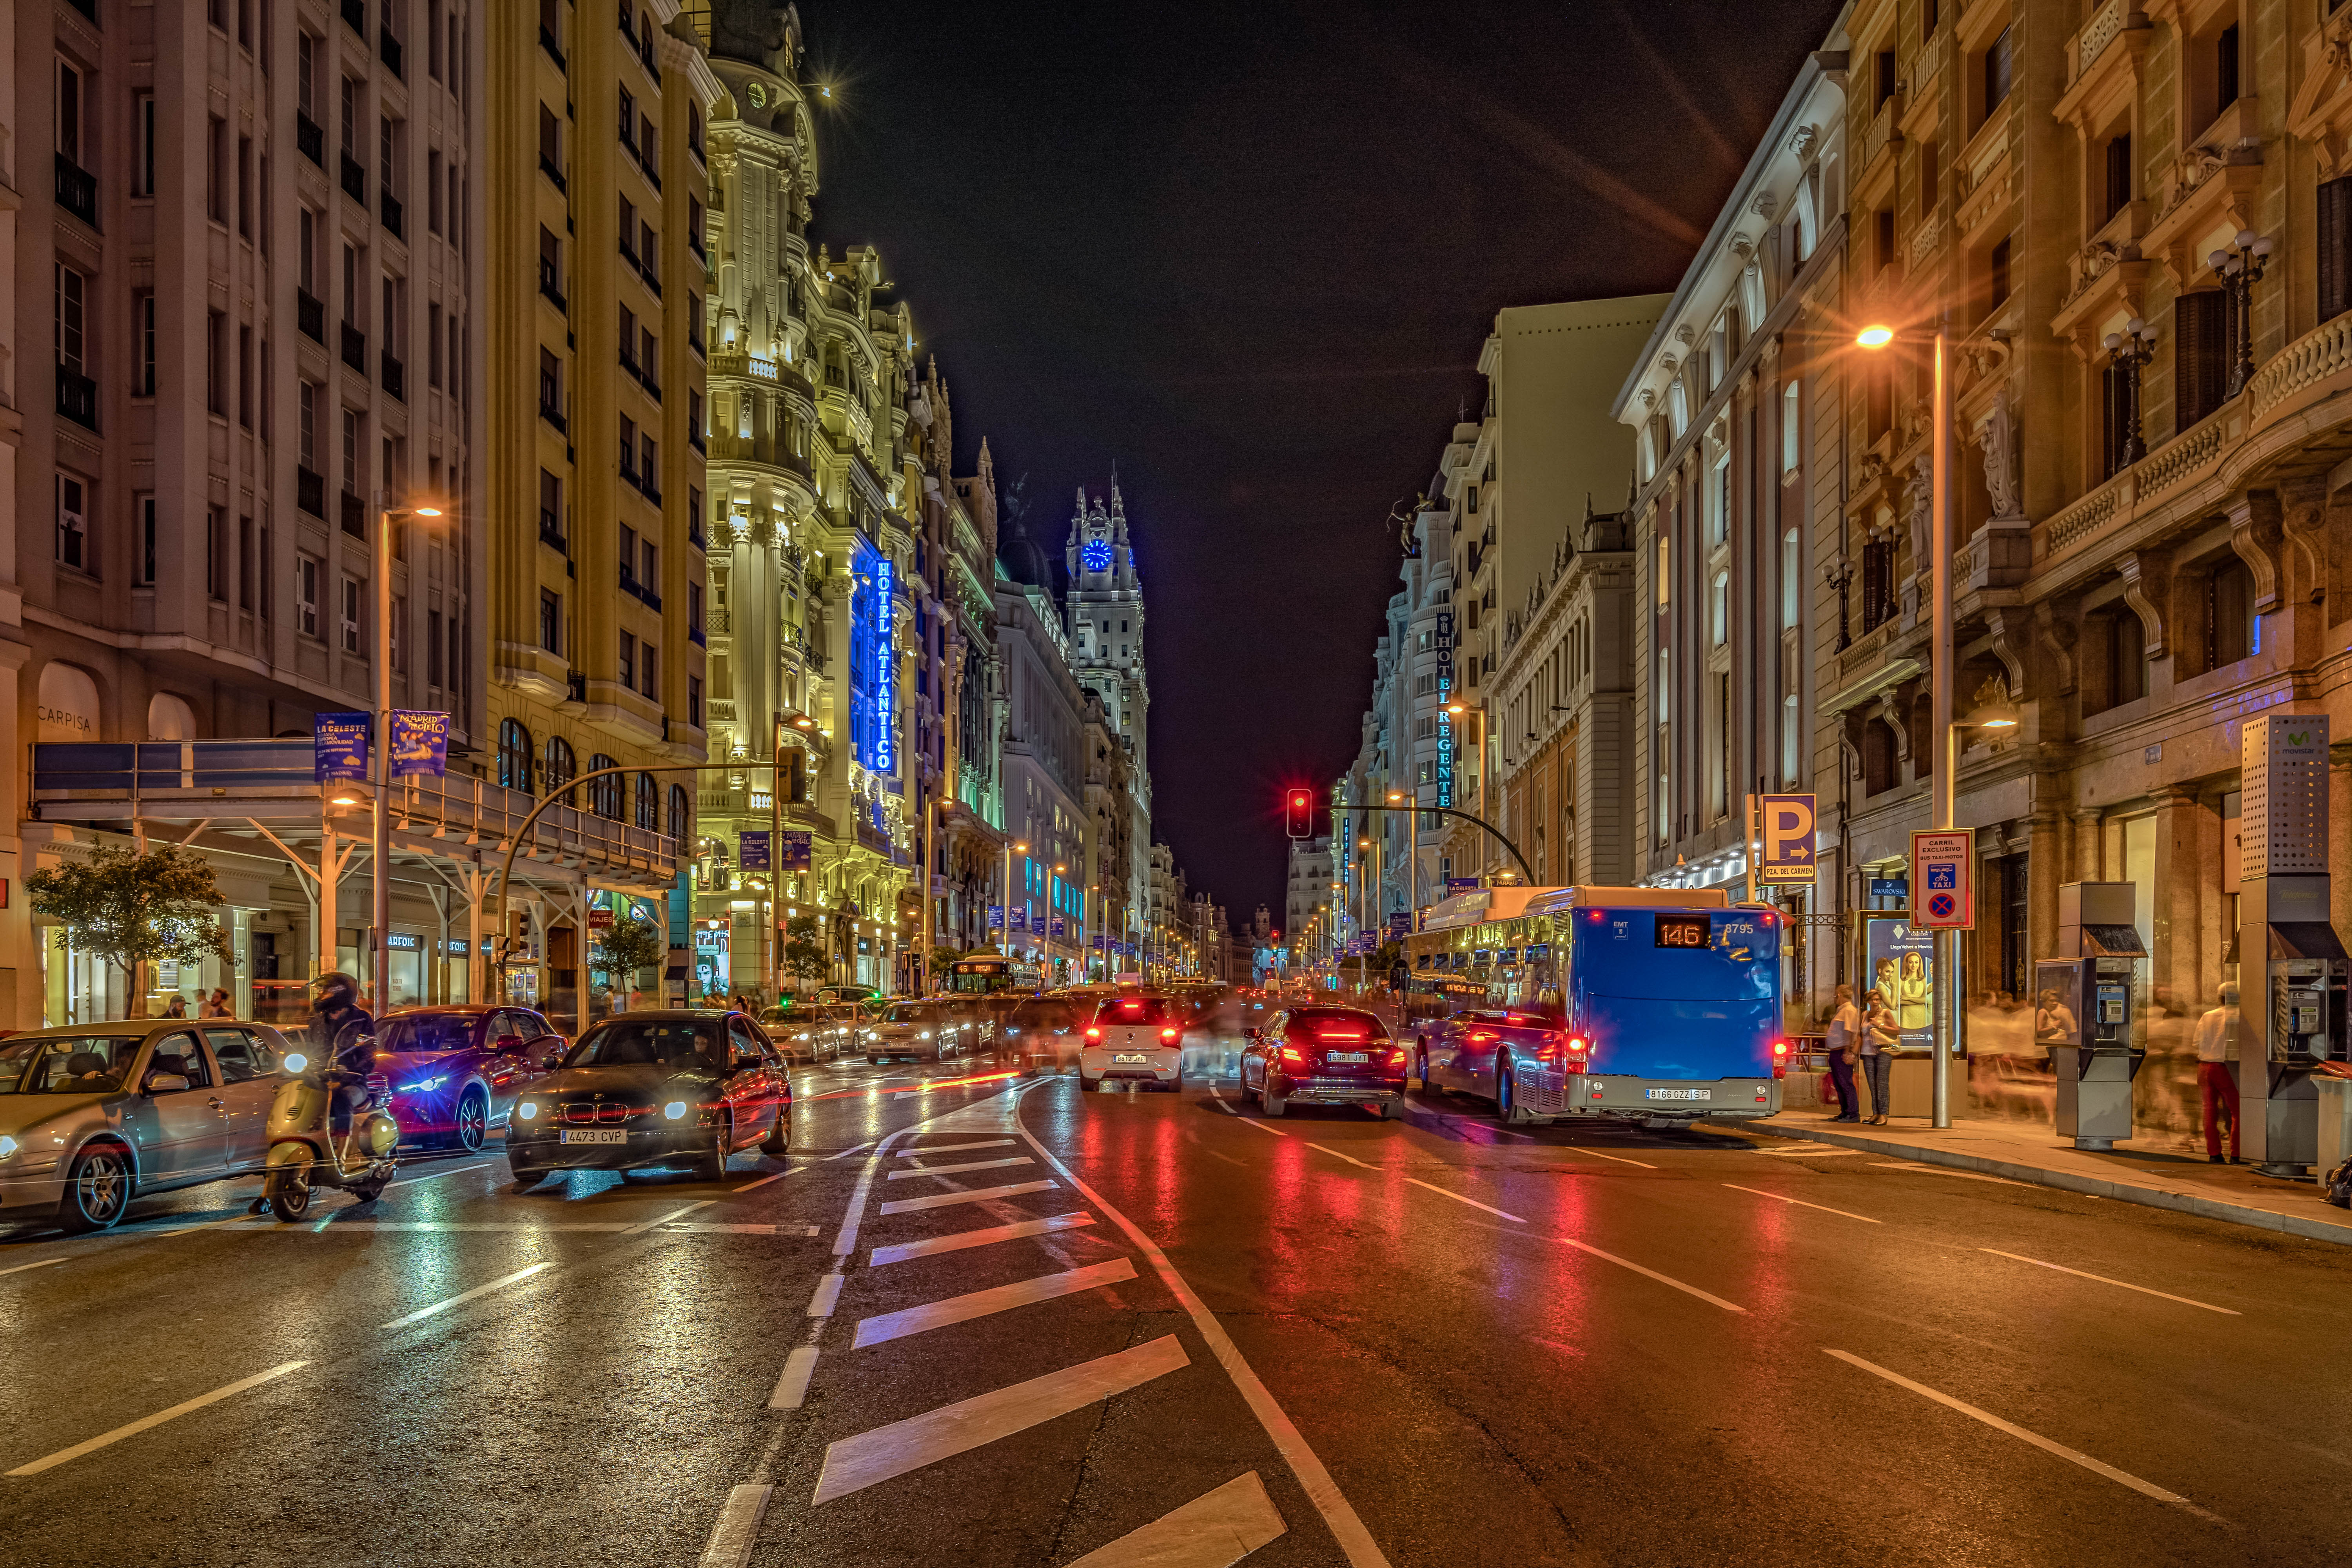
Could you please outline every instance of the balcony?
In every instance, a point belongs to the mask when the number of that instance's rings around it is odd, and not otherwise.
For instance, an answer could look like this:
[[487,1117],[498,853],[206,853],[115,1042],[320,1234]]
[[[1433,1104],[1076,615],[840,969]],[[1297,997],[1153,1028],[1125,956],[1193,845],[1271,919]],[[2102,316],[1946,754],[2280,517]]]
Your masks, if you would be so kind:
[[323,301],[298,287],[297,296],[298,312],[298,325],[300,331],[323,345]]
[[366,334],[350,321],[341,322],[341,353],[344,364],[364,375],[367,372],[366,347]]
[[559,280],[553,268],[542,262],[540,270],[540,293],[554,304],[559,310],[568,314],[568,300],[559,285]]
[[364,0],[341,0],[341,14],[344,22],[364,41],[366,35]]
[[540,158],[539,166],[542,174],[552,183],[559,192],[568,193],[568,183],[565,175],[551,158],[542,153]]
[[341,189],[354,200],[363,205],[366,200],[366,174],[363,166],[346,151],[340,156],[340,174]]
[[539,416],[561,434],[568,436],[568,422],[565,416],[557,407],[542,400],[539,405]]
[[404,237],[404,205],[387,189],[380,192],[380,218],[385,229],[395,237]]
[[56,174],[56,198],[58,205],[93,228],[98,226],[98,199],[96,176],[79,166],[61,153],[55,155]]
[[541,542],[556,550],[559,553],[568,555],[568,542],[559,525],[556,518],[551,513],[542,510],[540,516],[539,537]]
[[57,413],[92,430],[97,430],[97,384],[93,379],[61,363],[58,366],[57,387]]
[[366,512],[364,504],[360,497],[348,489],[340,493],[341,528],[345,534],[362,540],[366,538]]
[[404,79],[404,50],[402,43],[387,27],[380,30],[378,42],[379,55],[394,78]]
[[324,480],[322,475],[305,467],[298,467],[297,476],[298,505],[302,511],[324,521]]
[[323,128],[307,114],[297,110],[297,138],[298,151],[322,170],[324,166],[323,147]]
[[380,355],[381,382],[385,391],[396,400],[405,403],[404,362],[386,351]]
[[560,71],[569,71],[567,59],[557,40],[543,25],[539,30],[539,40],[541,47],[550,57]]

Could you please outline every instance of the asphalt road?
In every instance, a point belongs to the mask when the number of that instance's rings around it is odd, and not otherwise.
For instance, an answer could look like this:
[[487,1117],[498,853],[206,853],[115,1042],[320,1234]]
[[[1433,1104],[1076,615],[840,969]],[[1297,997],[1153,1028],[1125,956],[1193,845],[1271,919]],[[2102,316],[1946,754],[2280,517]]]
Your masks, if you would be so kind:
[[864,1062],[801,1069],[793,1159],[737,1157],[728,1183],[581,1173],[516,1194],[499,1155],[416,1163],[373,1206],[331,1194],[305,1226],[243,1218],[249,1180],[143,1202],[114,1234],[0,1240],[0,1537],[12,1562],[73,1563],[1055,1564],[1854,1563],[2202,1564],[2342,1561],[2352,1471],[2352,1255],[2323,1244],[1809,1144],[1591,1128],[1501,1132],[1475,1101],[1430,1096],[1396,1122],[1315,1109],[1269,1121],[1223,1085],[1135,1097]]

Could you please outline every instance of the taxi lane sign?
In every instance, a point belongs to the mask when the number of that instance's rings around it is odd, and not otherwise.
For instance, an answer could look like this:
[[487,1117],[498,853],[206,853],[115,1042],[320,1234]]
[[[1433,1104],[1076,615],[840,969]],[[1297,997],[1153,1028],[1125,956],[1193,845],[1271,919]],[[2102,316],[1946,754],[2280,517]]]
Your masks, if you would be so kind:
[[1813,884],[1815,877],[1816,797],[1811,794],[1763,795],[1755,797],[1756,825],[1760,845],[1759,859],[1759,880],[1767,884]]
[[1916,929],[1969,930],[1973,928],[1973,833],[1962,831],[1914,832],[1911,836],[1910,878],[1913,888],[1922,890],[1910,918]]

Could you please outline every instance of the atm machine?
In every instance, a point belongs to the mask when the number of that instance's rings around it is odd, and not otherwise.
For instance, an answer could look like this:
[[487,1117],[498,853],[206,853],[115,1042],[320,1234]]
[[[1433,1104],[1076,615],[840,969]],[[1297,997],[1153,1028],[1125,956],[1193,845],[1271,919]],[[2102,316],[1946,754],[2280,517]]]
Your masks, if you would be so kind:
[[2330,920],[2327,780],[2329,721],[2326,715],[2288,714],[2245,720],[2242,738],[2241,1006],[2239,1079],[2244,1125],[2241,1142],[2244,1155],[2263,1174],[2301,1178],[2318,1156],[2318,1093],[2311,1075],[2321,1062],[2347,1060],[2347,952]]
[[2037,1038],[2051,1053],[2056,1085],[2055,1130],[2083,1150],[2107,1151],[2133,1135],[2133,1083],[2146,1055],[2133,1045],[2137,965],[2147,955],[2134,921],[2136,887],[2130,882],[2068,883],[2059,889],[2058,958],[2035,963]]

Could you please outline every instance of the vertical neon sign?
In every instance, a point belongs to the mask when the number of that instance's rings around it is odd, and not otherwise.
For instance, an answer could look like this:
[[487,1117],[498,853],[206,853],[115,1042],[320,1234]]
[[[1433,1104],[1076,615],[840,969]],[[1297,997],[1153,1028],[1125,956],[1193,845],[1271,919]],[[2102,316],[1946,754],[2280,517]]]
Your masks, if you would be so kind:
[[874,771],[887,773],[895,771],[895,659],[893,645],[894,564],[886,555],[877,562],[875,571],[877,638],[873,679],[876,729],[872,751]]

